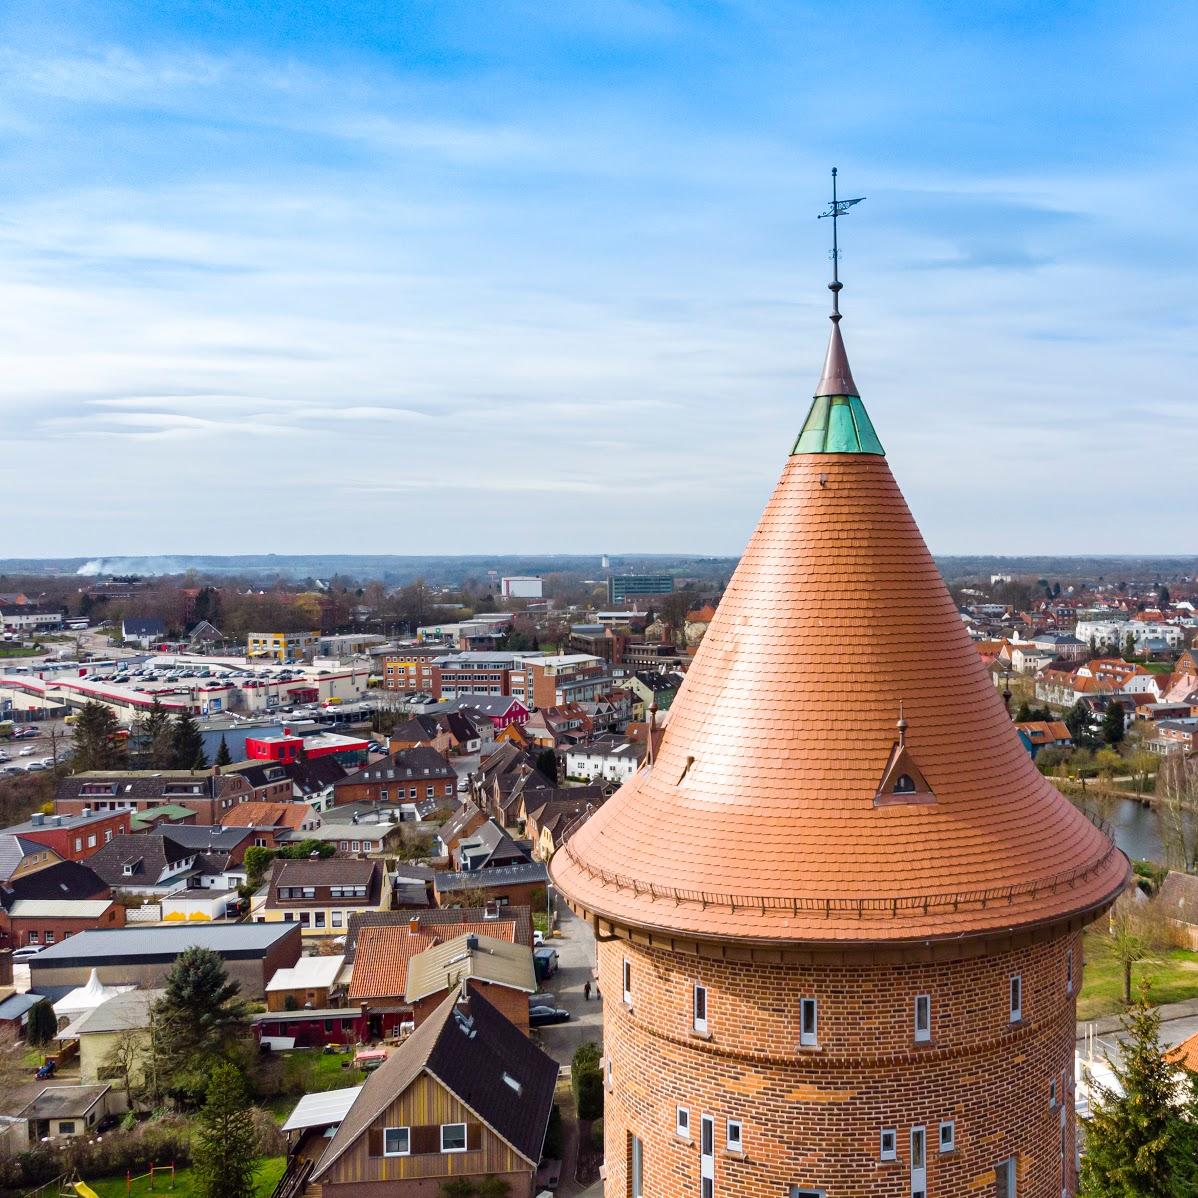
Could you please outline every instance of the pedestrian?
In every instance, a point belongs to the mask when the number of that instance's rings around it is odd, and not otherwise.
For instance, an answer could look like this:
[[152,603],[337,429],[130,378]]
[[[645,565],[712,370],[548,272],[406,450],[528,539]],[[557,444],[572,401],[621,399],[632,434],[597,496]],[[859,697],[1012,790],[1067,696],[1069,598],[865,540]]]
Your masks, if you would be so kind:
[[584,1000],[589,1001],[591,993],[591,984],[589,980],[584,983]]

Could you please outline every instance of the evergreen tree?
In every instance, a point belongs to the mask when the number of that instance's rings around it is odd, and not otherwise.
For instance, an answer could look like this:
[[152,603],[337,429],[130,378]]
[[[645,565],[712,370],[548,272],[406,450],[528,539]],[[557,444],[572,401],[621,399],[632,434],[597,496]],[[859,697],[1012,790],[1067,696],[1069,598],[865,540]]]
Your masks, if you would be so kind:
[[1147,988],[1142,986],[1137,1004],[1124,1017],[1126,1036],[1119,1046],[1118,1059],[1111,1064],[1121,1092],[1091,1081],[1095,1099],[1086,1130],[1086,1152],[1082,1161],[1079,1194],[1082,1198],[1174,1198],[1183,1193],[1177,1160],[1186,1132],[1174,1103],[1177,1069],[1163,1057],[1159,1037],[1160,1013],[1149,1004]]
[[1171,601],[1170,591],[1166,585],[1160,585],[1158,592],[1158,605],[1162,610],[1168,607]]
[[559,762],[555,751],[549,747],[539,753],[536,760],[536,767],[541,774],[555,785],[558,785],[558,778]]
[[150,707],[144,716],[139,719],[137,728],[138,756],[144,768],[165,769],[174,766],[174,748],[172,720],[169,714],[155,695]]
[[196,1103],[202,1097],[213,1061],[225,1058],[244,1030],[246,1007],[239,997],[240,983],[229,978],[220,955],[211,950],[192,946],[177,957],[166,978],[163,997],[154,1008],[152,1022],[154,1066],[158,1086],[187,1103]]
[[1090,712],[1084,701],[1079,699],[1065,715],[1064,720],[1075,743],[1080,746],[1091,742],[1090,723]]
[[57,1019],[49,999],[43,999],[30,1009],[27,1019],[26,1030],[26,1042],[32,1046],[41,1046],[51,1041],[57,1033],[58,1029]]
[[199,1127],[193,1142],[193,1173],[199,1198],[254,1198],[256,1190],[254,1176],[257,1159],[256,1135],[247,1110],[248,1102],[245,1083],[239,1070],[229,1062],[220,1061],[212,1070],[206,1093],[206,1100],[199,1117]]
[[76,771],[116,769],[123,765],[125,756],[124,749],[118,739],[120,725],[112,709],[97,701],[89,701],[78,714],[74,729],[73,764]]
[[222,735],[216,758],[215,759],[215,765],[222,767],[231,764],[231,754],[227,744],[226,737]]
[[185,711],[181,711],[176,718],[172,732],[173,759],[172,764],[174,768],[186,770],[199,770],[207,767],[208,762],[204,751],[202,737],[194,718]]
[[1109,703],[1102,722],[1102,739],[1108,745],[1115,746],[1123,741],[1125,733],[1125,726],[1124,711],[1122,705],[1113,701]]

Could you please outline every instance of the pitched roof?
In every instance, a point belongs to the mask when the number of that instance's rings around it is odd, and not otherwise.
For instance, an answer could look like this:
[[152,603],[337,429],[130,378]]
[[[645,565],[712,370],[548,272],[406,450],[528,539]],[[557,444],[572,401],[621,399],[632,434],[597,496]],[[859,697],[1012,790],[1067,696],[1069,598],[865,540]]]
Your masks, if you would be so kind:
[[1164,1053],[1165,1060],[1192,1073],[1198,1073],[1198,1033],[1195,1033],[1188,1038]]
[[[371,1074],[316,1165],[311,1179],[318,1182],[338,1160],[424,1072],[431,1075],[534,1166],[540,1161],[559,1066],[476,992],[459,1008],[453,993]],[[518,1090],[504,1078],[511,1078]]]
[[470,933],[431,945],[408,961],[405,998],[410,1004],[445,989],[454,989],[466,978],[482,981],[524,991],[531,994],[536,992],[537,986],[531,949],[490,936]]
[[[858,410],[820,413],[818,400],[674,700],[659,752],[578,830],[552,858],[553,879],[579,910],[621,926],[715,941],[876,943],[978,935],[1053,922],[1100,910],[1120,893],[1130,873],[1126,859],[1109,838],[1037,771],[1009,719],[877,443]],[[875,804],[876,790],[895,743],[900,703],[906,704],[907,747],[935,797],[932,802]],[[836,329],[829,361],[839,353]]]
[[87,865],[71,861],[62,861],[45,868],[9,881],[0,890],[0,905],[10,909],[15,902],[23,900],[86,900],[109,896],[111,892],[109,884]]
[[310,805],[302,801],[268,802],[251,801],[235,805],[221,816],[222,827],[285,827],[293,829],[302,828],[303,824],[318,818]]
[[481,924],[486,934],[531,947],[533,938],[530,908],[508,905],[492,910],[494,918],[488,916],[486,907],[448,908],[414,911],[366,911],[352,913],[347,926],[345,950],[346,962],[355,963],[358,941],[367,928],[380,927],[408,928],[410,918],[417,917],[422,931],[432,931],[442,939],[456,935],[459,928],[464,929],[473,924]]
[[382,871],[380,863],[374,860],[330,857],[319,859],[277,859],[272,862],[271,883],[272,892],[279,886],[327,886],[366,885],[372,892],[377,889],[377,883]]
[[[173,838],[174,828],[152,830],[144,833],[117,835],[89,858],[87,864],[104,882],[115,887],[137,884],[143,885],[154,884],[167,868],[197,855],[198,849],[181,844]],[[126,873],[127,866],[132,872]]]
[[543,862],[532,861],[520,864],[496,867],[473,871],[438,871],[434,873],[434,889],[441,893],[463,890],[485,890],[504,885],[515,885],[525,883],[542,883],[548,881],[548,873]]
[[53,849],[37,841],[16,834],[0,833],[0,881],[7,882],[30,854],[47,854],[54,859],[61,859]]
[[421,745],[410,749],[401,750],[387,758],[363,768],[338,781],[335,785],[359,785],[365,783],[399,781],[428,781],[447,778],[457,779],[456,771],[445,757],[430,747]]
[[1026,721],[1015,726],[1026,735],[1033,746],[1043,745],[1055,741],[1071,741],[1072,737],[1067,725],[1062,721]]
[[1198,924],[1198,876],[1170,870],[1162,883],[1156,901],[1161,910],[1167,917],[1191,924]]

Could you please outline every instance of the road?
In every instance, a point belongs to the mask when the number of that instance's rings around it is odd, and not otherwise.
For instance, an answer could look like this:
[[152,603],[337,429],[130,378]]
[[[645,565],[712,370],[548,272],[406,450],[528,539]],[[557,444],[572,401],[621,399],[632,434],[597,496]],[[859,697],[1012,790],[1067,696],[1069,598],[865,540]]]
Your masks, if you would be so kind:
[[559,935],[547,941],[559,953],[559,971],[540,988],[554,994],[558,1006],[571,1012],[570,1022],[539,1029],[542,1046],[560,1064],[569,1064],[575,1050],[582,1042],[593,1041],[602,1045],[602,1004],[595,996],[593,985],[591,1000],[584,999],[584,983],[592,979],[595,960],[595,942],[590,926],[573,914],[565,904],[559,902]]

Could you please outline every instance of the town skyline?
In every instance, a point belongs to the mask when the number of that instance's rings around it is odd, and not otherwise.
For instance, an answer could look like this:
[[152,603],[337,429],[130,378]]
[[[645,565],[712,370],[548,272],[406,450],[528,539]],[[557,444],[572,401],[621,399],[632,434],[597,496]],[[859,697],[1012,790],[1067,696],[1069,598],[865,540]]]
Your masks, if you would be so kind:
[[[0,308],[11,340],[0,411],[11,486],[38,497],[38,519],[9,529],[9,555],[153,554],[172,544],[230,552],[390,549],[434,553],[451,525],[461,552],[487,552],[497,537],[476,515],[491,504],[537,514],[502,531],[506,552],[563,551],[599,540],[649,552],[739,553],[806,412],[826,337],[828,167],[839,165],[844,194],[869,196],[842,230],[845,332],[858,381],[929,545],[938,553],[1181,553],[1198,550],[1185,514],[1198,498],[1195,414],[1184,393],[1194,313],[1190,135],[1196,101],[1185,83],[1195,16],[1182,7],[950,14],[927,8],[893,16],[859,5],[775,10],[629,3],[602,8],[355,6],[346,17],[265,7],[10,6],[1,18],[0,119],[8,167],[0,184]],[[1091,489],[1168,444],[1173,491],[1163,511],[1135,487],[1116,505]],[[844,81],[828,90],[827,64],[842,64]],[[1078,485],[1053,485],[1084,462]],[[180,488],[196,502],[157,502]]]

